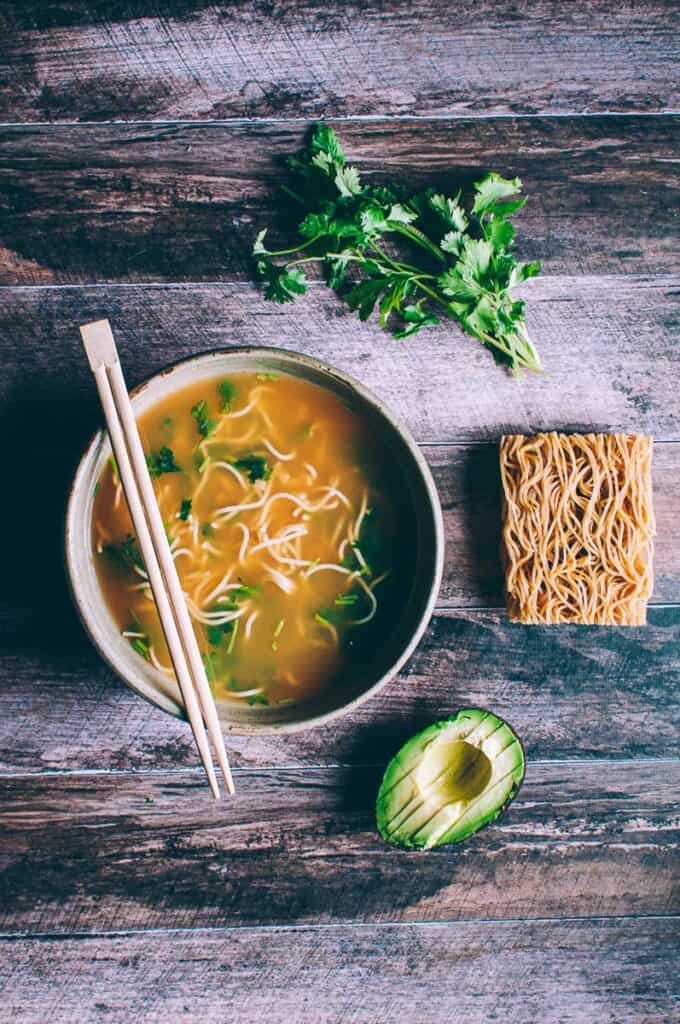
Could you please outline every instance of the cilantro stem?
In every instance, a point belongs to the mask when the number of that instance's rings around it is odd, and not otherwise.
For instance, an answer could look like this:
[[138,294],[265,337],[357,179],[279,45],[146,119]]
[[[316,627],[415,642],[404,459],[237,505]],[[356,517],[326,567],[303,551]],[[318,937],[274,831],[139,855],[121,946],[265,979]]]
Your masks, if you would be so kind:
[[[419,269],[408,264],[399,263],[394,260],[378,246],[375,240],[371,240],[370,244],[373,250],[394,269],[404,273],[417,274],[421,273]],[[435,275],[427,275],[433,277]]]
[[[277,251],[264,250],[264,254],[270,257],[278,257],[291,255],[304,250],[324,236],[323,235],[322,231],[303,244],[286,249]],[[315,257],[318,259],[322,257]]]
[[297,193],[285,184],[281,186],[282,190],[293,198],[297,202],[304,205],[304,198]]
[[[424,292],[439,304],[446,307],[447,303],[445,297],[435,291],[428,286],[422,283],[424,275],[420,275],[413,280],[419,286],[420,290]],[[426,276],[432,278],[434,275],[428,275]]]
[[288,260],[287,267],[295,266],[306,263],[315,262],[320,262],[325,258],[318,256],[311,256],[289,261]]
[[390,228],[417,244],[430,253],[440,263],[446,265],[446,260],[441,250],[420,230],[410,225],[391,221]]

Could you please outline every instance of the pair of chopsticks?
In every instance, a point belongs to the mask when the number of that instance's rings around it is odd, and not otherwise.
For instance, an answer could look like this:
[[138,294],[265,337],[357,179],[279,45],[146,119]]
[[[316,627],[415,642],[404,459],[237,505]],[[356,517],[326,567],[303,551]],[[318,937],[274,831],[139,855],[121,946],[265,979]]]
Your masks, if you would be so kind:
[[114,339],[108,319],[82,325],[80,330],[87,356],[94,375],[123,489],[176,676],[197,747],[214,797],[219,800],[220,794],[207,736],[212,740],[228,792],[234,794],[234,786],[216,709],[185,600],[167,539],[119,360]]

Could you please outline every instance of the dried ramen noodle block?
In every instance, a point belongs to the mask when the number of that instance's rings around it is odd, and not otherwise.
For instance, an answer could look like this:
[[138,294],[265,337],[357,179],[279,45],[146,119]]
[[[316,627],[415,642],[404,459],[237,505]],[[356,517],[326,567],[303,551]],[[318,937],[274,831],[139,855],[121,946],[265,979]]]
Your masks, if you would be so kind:
[[649,436],[618,434],[573,434],[547,433],[534,436],[510,435],[501,440],[500,459],[503,490],[503,550],[508,613],[511,620],[528,624],[573,623],[611,625],[638,625],[646,623],[646,605],[653,589],[652,540],[655,531],[652,501],[651,464],[653,441]]

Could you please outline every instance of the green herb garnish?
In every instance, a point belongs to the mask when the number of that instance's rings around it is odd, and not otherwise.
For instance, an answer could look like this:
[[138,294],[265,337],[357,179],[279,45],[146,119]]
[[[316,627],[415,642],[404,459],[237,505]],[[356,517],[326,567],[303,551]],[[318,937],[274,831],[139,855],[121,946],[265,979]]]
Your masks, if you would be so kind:
[[[299,184],[286,192],[299,202],[303,216],[298,226],[299,240],[292,248],[273,253],[265,248],[266,229],[258,233],[253,251],[266,298],[281,303],[290,302],[308,290],[302,264],[321,261],[328,284],[366,321],[377,307],[381,325],[399,338],[407,338],[426,326],[439,323],[441,315],[457,320],[463,329],[491,349],[496,359],[509,365],[514,373],[523,368],[540,371],[540,361],[526,330],[524,301],[512,299],[511,289],[539,273],[539,263],[519,263],[510,252],[515,233],[509,217],[524,205],[519,178],[507,180],[492,172],[476,183],[471,201],[464,203],[460,191],[450,198],[431,190],[410,194],[394,184],[380,185],[363,184],[357,169],[348,165],[337,136],[331,127],[321,123],[314,129],[308,148],[288,162]],[[395,242],[401,242],[403,251],[394,252]]]
[[210,456],[204,453],[201,449],[201,444],[194,450],[192,457],[192,464],[199,474],[203,473],[210,461]]
[[230,655],[233,653],[236,637],[238,631],[239,623],[239,619],[235,619],[232,623],[227,623],[231,628],[229,642],[227,646],[227,654]]
[[161,422],[161,429],[166,438],[171,441],[174,440],[175,433],[174,420],[170,417],[165,417]]
[[248,705],[252,706],[257,705],[263,705],[268,706],[269,702],[267,698],[260,694],[256,694],[249,697],[247,700]]
[[225,379],[219,383],[218,389],[221,399],[221,406],[223,411],[227,412],[231,412],[231,404],[236,395],[237,391],[236,385],[230,379]]
[[340,621],[340,614],[336,609],[330,608],[324,608],[314,614],[314,621],[322,625],[329,626],[333,626]]
[[216,419],[210,417],[207,404],[203,399],[191,408],[191,415],[196,421],[199,432],[204,439],[213,434],[217,427],[218,423]]
[[268,372],[258,372],[256,375],[256,379],[259,381],[269,381],[273,382],[278,380],[278,376],[276,373]]
[[143,635],[128,637],[131,647],[146,660],[150,662],[151,639],[144,631],[140,624],[137,620],[133,619],[126,629],[126,632],[131,632]]
[[108,544],[104,546],[103,551],[109,560],[120,569],[130,570],[136,568],[144,570],[144,565],[138,543],[133,535],[127,534],[123,541],[119,543]]
[[145,660],[150,661],[150,642],[148,637],[136,637],[131,639],[131,645],[135,651],[141,655]]
[[214,652],[210,652],[202,655],[202,659],[206,673],[207,678],[212,692],[214,692],[214,685],[216,681],[216,662],[218,655]]
[[201,536],[208,538],[214,536],[215,530],[211,523],[207,522],[204,522],[201,527]]
[[181,467],[176,464],[173,451],[166,446],[162,446],[159,452],[152,451],[147,455],[146,459],[150,474],[153,478],[157,478],[164,474],[171,473],[181,472]]
[[191,513],[192,507],[192,503],[191,499],[186,498],[182,500],[179,513],[179,518],[184,521],[188,520]]
[[209,643],[213,646],[218,647],[221,645],[224,634],[222,626],[210,626],[208,629],[208,637]]
[[232,461],[232,465],[237,469],[241,470],[247,474],[252,483],[260,479],[267,480],[271,474],[271,468],[264,457],[256,455],[250,454]]
[[355,593],[347,593],[349,594],[341,593],[335,599],[335,604],[339,606],[353,606],[359,599],[359,595]]

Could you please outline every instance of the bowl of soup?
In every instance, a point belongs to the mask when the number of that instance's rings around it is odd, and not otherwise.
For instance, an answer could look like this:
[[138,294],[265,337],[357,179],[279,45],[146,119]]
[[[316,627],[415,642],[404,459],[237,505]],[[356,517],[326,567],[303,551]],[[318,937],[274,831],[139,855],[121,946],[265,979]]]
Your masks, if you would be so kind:
[[[393,677],[412,653],[428,623],[440,585],[444,552],[441,508],[430,471],[409,432],[378,398],[349,376],[306,356],[278,349],[234,348],[196,356],[171,366],[133,391],[132,400],[156,496],[224,731],[295,730],[324,722],[358,704]],[[108,438],[102,430],[92,440],[78,466],[66,515],[66,563],[75,603],[91,639],[115,672],[138,693],[171,714],[183,715],[183,706]]]

